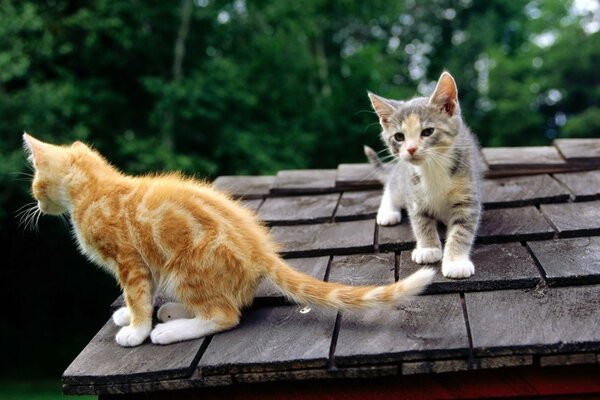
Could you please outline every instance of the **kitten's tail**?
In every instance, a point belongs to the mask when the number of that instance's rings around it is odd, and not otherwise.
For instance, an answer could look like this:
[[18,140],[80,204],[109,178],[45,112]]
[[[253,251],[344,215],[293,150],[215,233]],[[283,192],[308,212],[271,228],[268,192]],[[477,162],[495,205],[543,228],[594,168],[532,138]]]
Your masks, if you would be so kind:
[[388,171],[387,173],[386,165],[383,162],[378,156],[376,152],[370,147],[365,144],[363,148],[366,156],[370,164],[374,166],[376,175],[379,180],[384,184],[386,183]]
[[433,279],[435,272],[432,268],[422,268],[406,278],[395,283],[383,286],[351,286],[319,280],[298,271],[288,265],[276,255],[270,257],[270,264],[267,275],[285,294],[299,304],[321,305],[338,309],[358,309],[397,305],[408,298],[420,294]]

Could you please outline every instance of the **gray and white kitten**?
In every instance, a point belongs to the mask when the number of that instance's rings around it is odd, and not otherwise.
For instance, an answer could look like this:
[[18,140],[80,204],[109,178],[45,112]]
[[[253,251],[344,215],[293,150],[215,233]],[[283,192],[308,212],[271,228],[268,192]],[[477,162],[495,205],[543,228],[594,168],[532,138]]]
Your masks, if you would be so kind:
[[[433,263],[442,259],[442,274],[450,278],[466,278],[474,274],[474,266],[470,258],[470,252],[478,226],[481,211],[480,186],[482,170],[477,141],[461,118],[456,84],[450,73],[444,72],[440,77],[434,92],[429,98],[420,97],[405,101],[388,100],[369,92],[372,105],[378,116],[382,129],[382,139],[397,162],[391,165],[384,165],[373,150],[365,146],[365,154],[383,176],[384,192],[377,216],[377,224],[382,225],[395,225],[401,221],[401,208],[407,209],[417,243],[411,258],[419,264]],[[437,220],[447,225],[445,246],[443,254],[437,228]]]

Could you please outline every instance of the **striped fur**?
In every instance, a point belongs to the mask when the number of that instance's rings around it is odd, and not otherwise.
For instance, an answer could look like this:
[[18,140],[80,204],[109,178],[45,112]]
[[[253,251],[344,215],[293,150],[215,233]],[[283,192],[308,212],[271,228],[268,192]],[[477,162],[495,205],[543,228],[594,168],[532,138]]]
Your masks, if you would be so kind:
[[[389,172],[380,178],[385,185],[383,199],[376,219],[380,225],[393,225],[400,221],[396,217],[402,208],[406,208],[410,217],[417,244],[412,260],[424,264],[442,260],[442,274],[452,278],[466,278],[474,273],[474,267],[470,259],[470,252],[477,229],[481,212],[480,185],[482,170],[477,141],[461,118],[456,84],[450,73],[444,72],[441,76],[434,92],[429,98],[419,97],[404,102],[392,101],[369,93],[372,104],[379,117],[382,128],[382,139],[396,160]],[[378,171],[385,171],[387,167],[382,164],[373,150],[365,146],[365,154]],[[444,252],[437,232],[437,220],[448,225]]]
[[[164,344],[201,337],[238,325],[241,310],[253,301],[255,290],[261,279],[268,278],[280,287],[284,293],[300,303],[347,309],[396,305],[409,296],[418,294],[433,279],[434,271],[425,268],[403,280],[387,286],[354,287],[320,281],[290,268],[279,256],[266,228],[258,222],[253,212],[207,184],[174,174],[159,176],[129,177],[120,172],[89,147],[78,142],[68,146],[57,146],[44,143],[24,134],[25,150],[30,154],[35,168],[32,190],[40,211],[52,215],[68,214],[71,218],[74,235],[83,254],[115,276],[123,290],[127,306],[113,314],[114,322],[122,327],[115,339],[123,346],[139,346],[149,335],[153,343]],[[154,297],[160,292],[181,302],[168,304],[159,310],[159,318],[165,322],[152,327],[152,305]]]

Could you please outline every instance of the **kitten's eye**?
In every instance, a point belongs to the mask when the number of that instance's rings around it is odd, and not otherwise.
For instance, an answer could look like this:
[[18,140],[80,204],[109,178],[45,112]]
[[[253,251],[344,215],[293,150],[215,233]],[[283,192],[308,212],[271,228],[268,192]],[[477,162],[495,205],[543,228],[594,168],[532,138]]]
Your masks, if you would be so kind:
[[405,137],[403,133],[399,132],[398,132],[394,134],[394,139],[399,142],[404,141]]
[[434,130],[434,128],[426,128],[421,132],[421,136],[426,137],[427,137],[433,134]]

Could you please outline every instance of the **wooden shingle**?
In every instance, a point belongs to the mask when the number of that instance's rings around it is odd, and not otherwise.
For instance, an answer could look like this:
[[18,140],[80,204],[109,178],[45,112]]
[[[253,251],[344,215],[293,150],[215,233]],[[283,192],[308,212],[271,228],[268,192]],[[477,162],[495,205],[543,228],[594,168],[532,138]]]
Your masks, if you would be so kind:
[[269,194],[269,190],[275,178],[274,176],[220,176],[213,182],[213,186],[218,189],[229,193],[236,197],[247,199],[251,199],[262,198]]
[[[472,254],[472,260],[475,266],[475,274],[469,278],[460,280],[445,278],[439,271],[432,284],[426,289],[426,293],[444,293],[521,288],[531,288],[536,286],[542,278],[533,260],[525,247],[518,243],[506,243],[504,244],[475,245]],[[411,258],[411,251],[403,251],[400,256],[399,273],[401,279],[415,272],[424,266],[415,263]],[[438,271],[441,266],[441,261],[433,265]]]
[[308,309],[298,305],[266,307],[252,309],[245,312],[239,326],[232,330],[214,335],[198,364],[201,375],[244,372],[325,367],[328,361],[332,335],[336,317],[336,311],[317,308]]
[[570,203],[562,205],[549,204],[540,206],[541,210],[557,229],[560,237],[571,237],[596,234],[600,233],[600,201],[593,201],[591,202],[586,202]]
[[312,170],[287,170],[279,171],[271,185],[270,192],[274,194],[301,194],[328,193],[338,191],[335,185],[337,174],[337,170],[333,169],[329,170],[325,169],[314,169]]
[[543,269],[548,283],[554,285],[570,285],[600,283],[600,237],[587,237],[568,239],[528,242],[527,245]]
[[273,239],[282,245],[282,254],[288,257],[311,256],[330,254],[353,254],[373,251],[373,247],[375,224],[374,220],[364,220],[335,223],[286,226],[274,226],[271,230]]
[[540,175],[492,179],[487,179],[482,182],[482,200],[487,209],[501,207],[511,207],[547,203],[564,202],[569,199],[569,191],[548,175]]
[[551,288],[539,290],[511,290],[465,293],[465,300],[472,336],[474,354],[479,355],[518,354],[554,352],[559,351],[566,352],[575,350],[582,351],[600,351],[600,331],[592,321],[600,321],[600,285],[563,288]]
[[443,358],[467,354],[469,347],[466,326],[459,296],[455,294],[423,296],[416,298],[408,304],[398,309],[376,309],[353,312],[344,312],[342,317],[334,355],[336,365],[348,365],[395,362],[401,360],[412,360],[426,358]]
[[328,222],[332,219],[334,211],[337,205],[340,195],[336,193],[334,194],[310,195],[267,198],[261,207],[258,213],[259,218],[273,225],[282,225],[323,222]]

